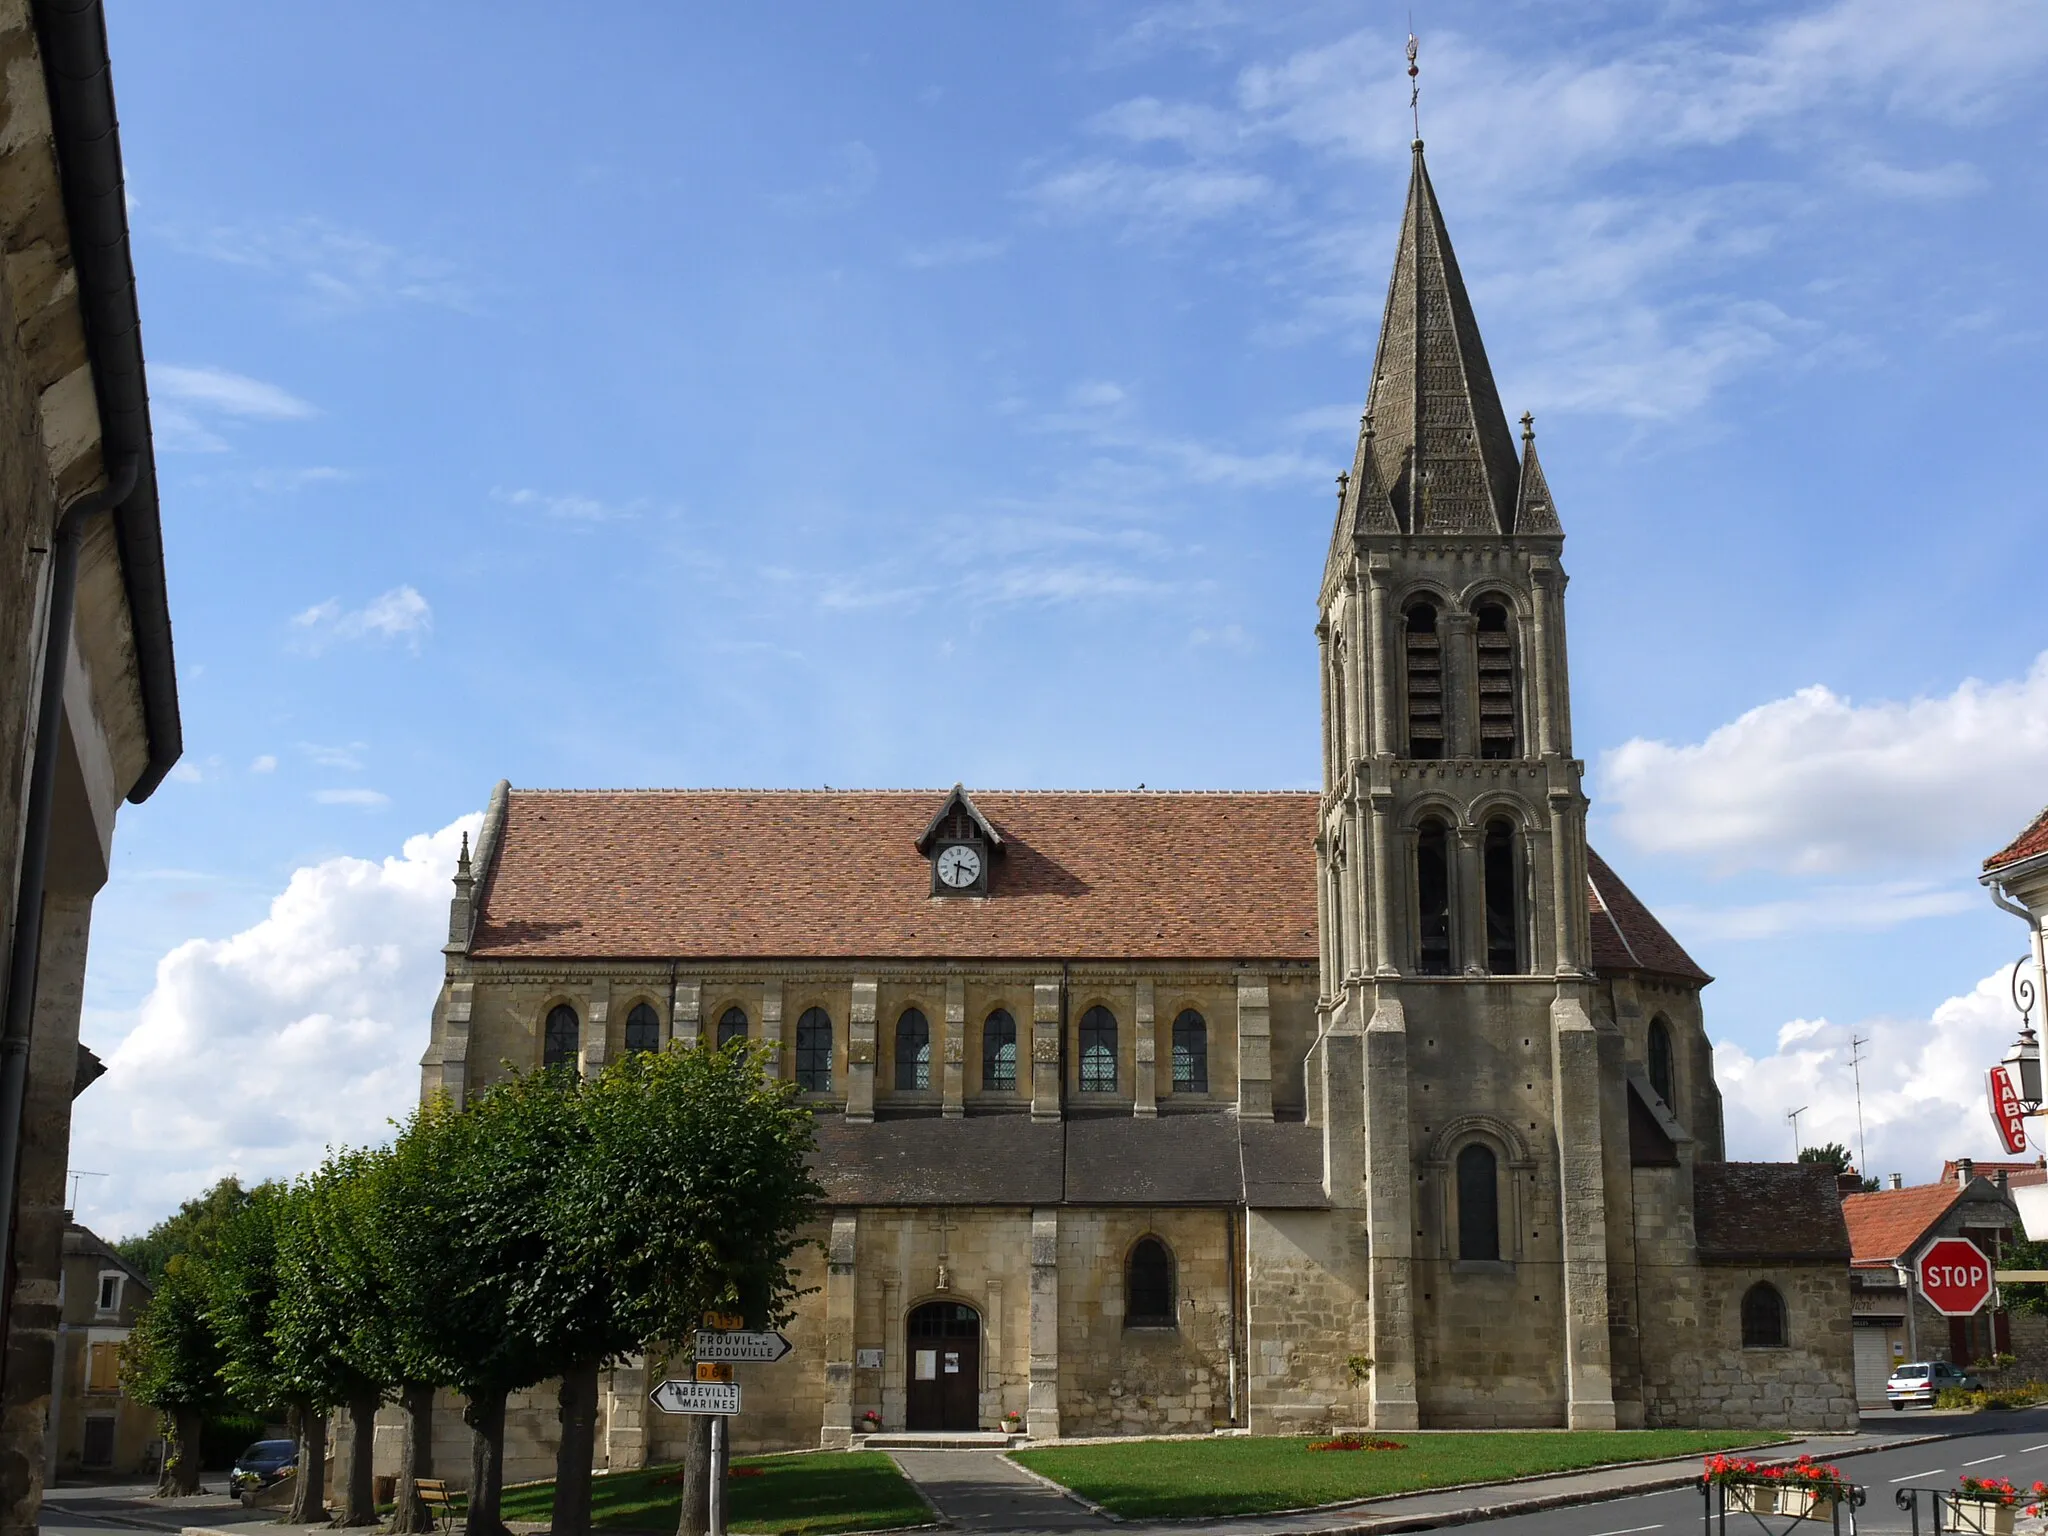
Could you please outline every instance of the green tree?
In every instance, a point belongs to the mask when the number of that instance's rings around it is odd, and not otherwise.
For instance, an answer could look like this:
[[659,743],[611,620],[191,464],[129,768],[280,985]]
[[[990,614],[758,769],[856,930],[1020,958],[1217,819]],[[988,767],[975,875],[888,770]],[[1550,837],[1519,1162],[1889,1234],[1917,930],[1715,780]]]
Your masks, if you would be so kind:
[[178,1210],[142,1235],[121,1240],[111,1245],[121,1257],[142,1271],[152,1289],[160,1283],[174,1257],[188,1253],[206,1254],[212,1249],[226,1223],[247,1206],[253,1195],[232,1175],[220,1180],[203,1194],[183,1203]]
[[220,1374],[226,1358],[207,1316],[209,1292],[199,1257],[183,1252],[170,1257],[122,1349],[121,1379],[124,1393],[159,1411],[166,1429],[167,1451],[159,1479],[158,1496],[190,1495],[199,1492],[204,1420],[228,1406],[227,1390]]
[[1797,1160],[1803,1164],[1821,1164],[1827,1166],[1838,1175],[1850,1171],[1852,1167],[1851,1153],[1843,1144],[1835,1142],[1819,1146],[1806,1147],[1799,1152]]
[[[1998,1262],[1999,1269],[2048,1271],[2048,1241],[2030,1241],[2023,1239],[2011,1239],[2001,1244]],[[2012,1282],[1998,1285],[2001,1304],[2010,1311],[2035,1315],[2048,1315],[2048,1283]]]

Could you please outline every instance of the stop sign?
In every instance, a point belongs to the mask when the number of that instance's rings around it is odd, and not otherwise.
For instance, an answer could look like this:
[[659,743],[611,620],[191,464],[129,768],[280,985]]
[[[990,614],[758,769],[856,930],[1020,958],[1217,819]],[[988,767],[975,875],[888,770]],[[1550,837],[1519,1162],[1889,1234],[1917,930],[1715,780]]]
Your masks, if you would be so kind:
[[1944,1238],[1930,1245],[1918,1259],[1917,1272],[1921,1294],[1936,1310],[1947,1316],[1970,1316],[1979,1311],[1990,1298],[1992,1287],[1992,1264],[1975,1244],[1960,1238]]

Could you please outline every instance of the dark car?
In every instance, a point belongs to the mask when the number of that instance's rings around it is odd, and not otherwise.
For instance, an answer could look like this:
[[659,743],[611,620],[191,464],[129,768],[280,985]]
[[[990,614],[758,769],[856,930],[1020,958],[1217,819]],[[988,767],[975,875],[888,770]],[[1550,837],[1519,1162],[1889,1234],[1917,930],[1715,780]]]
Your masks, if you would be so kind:
[[243,1451],[237,1459],[229,1477],[230,1492],[238,1496],[246,1490],[258,1490],[270,1486],[296,1467],[297,1445],[287,1438],[255,1441]]

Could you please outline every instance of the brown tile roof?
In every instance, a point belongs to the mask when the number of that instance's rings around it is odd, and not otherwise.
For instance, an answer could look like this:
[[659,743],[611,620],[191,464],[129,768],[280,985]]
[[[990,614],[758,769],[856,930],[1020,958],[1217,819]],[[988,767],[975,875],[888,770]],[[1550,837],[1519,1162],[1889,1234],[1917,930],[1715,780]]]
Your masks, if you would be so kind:
[[1997,853],[1984,860],[1983,867],[1987,871],[2003,867],[2048,851],[2048,809],[2043,809],[2019,836]]
[[[2038,1159],[2016,1161],[2000,1160],[1972,1160],[1972,1170],[1975,1176],[1991,1179],[2001,1171],[2007,1173],[2010,1182],[2019,1182],[2028,1175],[2038,1176],[2048,1169],[2048,1160]],[[1955,1159],[1945,1160],[1939,1182],[1952,1185],[1956,1183],[1959,1166]],[[2041,1182],[2041,1178],[2035,1177],[2026,1182]]]
[[[928,863],[915,844],[948,791],[510,791],[470,951],[482,959],[851,958],[1316,960],[1315,793],[977,792],[973,801],[1006,840],[987,901],[932,899]],[[1599,971],[1652,970],[1705,982],[1706,976],[1596,854],[1591,859],[1592,960]]]
[[1695,1224],[1700,1258],[1705,1262],[1847,1261],[1853,1251],[1832,1169],[1819,1164],[1699,1162],[1694,1169]]
[[1964,1193],[1952,1178],[1947,1182],[1844,1196],[1841,1204],[1850,1237],[1854,1265],[1890,1264],[1910,1250],[1940,1220]]

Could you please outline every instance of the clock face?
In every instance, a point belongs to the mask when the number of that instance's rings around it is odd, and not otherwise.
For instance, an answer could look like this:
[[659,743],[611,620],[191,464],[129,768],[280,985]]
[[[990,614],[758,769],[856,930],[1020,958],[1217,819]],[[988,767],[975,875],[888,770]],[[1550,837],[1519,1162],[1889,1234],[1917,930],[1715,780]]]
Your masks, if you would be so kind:
[[943,850],[938,856],[937,871],[939,880],[947,886],[956,889],[964,889],[974,884],[981,875],[981,857],[975,849],[962,845],[954,845]]

